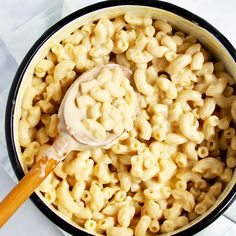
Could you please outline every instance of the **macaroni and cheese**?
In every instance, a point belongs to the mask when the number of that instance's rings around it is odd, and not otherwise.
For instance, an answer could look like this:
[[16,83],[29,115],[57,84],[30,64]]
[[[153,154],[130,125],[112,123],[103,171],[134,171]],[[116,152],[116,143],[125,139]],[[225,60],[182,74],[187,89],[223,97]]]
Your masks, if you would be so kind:
[[[102,18],[96,22],[87,24],[68,35],[60,42],[54,44],[45,58],[38,62],[30,86],[26,88],[21,108],[21,118],[19,122],[19,142],[22,148],[23,161],[30,169],[58,135],[57,127],[58,109],[64,95],[75,79],[82,73],[95,67],[111,63],[117,63],[130,69],[133,73],[133,82],[132,86],[118,69],[103,69],[97,77],[80,85],[80,96],[75,101],[78,108],[86,108],[87,118],[81,122],[96,139],[105,139],[107,131],[122,134],[119,139],[103,147],[90,150],[71,152],[44,181],[39,188],[46,201],[51,204],[66,217],[92,233],[111,236],[138,236],[168,233],[185,225],[205,212],[212,206],[232,177],[236,162],[236,136],[235,132],[236,110],[236,97],[233,89],[235,82],[233,78],[225,72],[223,64],[215,61],[207,50],[192,36],[176,30],[167,21],[152,19],[151,17],[126,14],[112,19]],[[140,94],[136,118],[132,118],[134,95],[134,87]]]

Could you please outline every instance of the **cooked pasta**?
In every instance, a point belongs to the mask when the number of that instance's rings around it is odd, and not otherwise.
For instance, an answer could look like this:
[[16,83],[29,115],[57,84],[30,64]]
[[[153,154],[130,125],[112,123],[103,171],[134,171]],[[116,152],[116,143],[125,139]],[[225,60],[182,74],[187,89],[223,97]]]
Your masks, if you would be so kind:
[[[104,140],[108,131],[121,135],[116,141],[102,148],[79,152],[75,151],[68,155],[45,180],[39,188],[46,201],[51,204],[64,216],[94,234],[113,236],[138,236],[168,233],[185,225],[212,207],[227,183],[231,180],[236,163],[236,139],[235,132],[236,110],[236,97],[234,93],[234,79],[224,71],[223,63],[210,61],[209,52],[193,37],[176,30],[166,21],[140,15],[125,14],[112,19],[104,18],[92,23],[86,24],[65,37],[61,42],[55,42],[45,58],[41,58],[35,68],[31,86],[26,88],[21,106],[22,110],[18,127],[19,141],[22,151],[22,161],[29,168],[42,157],[43,153],[58,135],[57,126],[59,104],[68,88],[80,74],[92,68],[109,63],[116,63],[129,68],[133,73],[133,83],[126,78],[119,69],[102,69],[96,78],[81,84],[79,88],[80,95],[76,100],[77,106],[86,110],[87,118],[82,120],[82,124],[96,139]],[[139,93],[139,105],[135,105],[135,88]],[[137,117],[131,116],[137,108]],[[221,159],[223,152],[226,157]]]

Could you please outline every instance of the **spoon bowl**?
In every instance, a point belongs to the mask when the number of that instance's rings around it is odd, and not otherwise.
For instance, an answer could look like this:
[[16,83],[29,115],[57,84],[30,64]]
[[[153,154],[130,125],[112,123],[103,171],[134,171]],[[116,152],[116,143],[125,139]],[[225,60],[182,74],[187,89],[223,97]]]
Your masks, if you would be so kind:
[[[88,133],[81,122],[82,119],[86,118],[86,110],[82,108],[78,108],[75,103],[75,99],[80,95],[79,86],[82,82],[86,82],[96,78],[99,73],[103,68],[107,68],[112,69],[116,67],[120,68],[123,72],[124,76],[130,80],[132,75],[132,71],[125,67],[117,64],[109,64],[97,67],[96,67],[82,74],[70,87],[65,95],[59,110],[58,117],[59,115],[59,132],[61,133],[65,131],[78,142],[83,149],[89,149],[95,147],[99,147],[104,146],[112,142],[118,138],[122,134],[117,134],[110,132],[106,132],[106,140],[100,140],[93,137]],[[137,102],[136,106],[138,106],[138,94],[136,103]]]

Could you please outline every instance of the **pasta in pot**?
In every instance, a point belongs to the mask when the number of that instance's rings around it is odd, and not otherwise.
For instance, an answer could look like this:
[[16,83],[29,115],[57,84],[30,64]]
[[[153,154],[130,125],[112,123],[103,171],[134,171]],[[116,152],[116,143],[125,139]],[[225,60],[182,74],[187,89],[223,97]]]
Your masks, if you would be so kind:
[[[64,161],[58,165],[39,187],[46,201],[51,204],[65,216],[91,233],[112,236],[138,236],[168,233],[185,225],[212,207],[227,183],[231,180],[236,163],[236,137],[235,133],[236,109],[236,97],[234,93],[234,79],[224,71],[223,63],[210,61],[209,53],[194,38],[174,29],[168,22],[141,15],[124,14],[112,19],[103,18],[96,22],[85,25],[52,46],[50,52],[35,67],[31,85],[26,88],[21,106],[22,110],[18,128],[19,138],[24,164],[29,168],[38,160],[57,136],[58,108],[67,89],[80,74],[96,66],[110,63],[116,63],[127,67],[133,71],[133,84],[140,94],[137,116],[132,120],[132,111],[136,110],[133,87],[118,69],[103,69],[96,78],[80,85],[81,96],[76,99],[77,106],[86,110],[87,118],[81,122],[97,139],[105,139],[106,132],[123,133],[116,141],[102,148],[70,153]],[[220,156],[228,150],[225,158]]]

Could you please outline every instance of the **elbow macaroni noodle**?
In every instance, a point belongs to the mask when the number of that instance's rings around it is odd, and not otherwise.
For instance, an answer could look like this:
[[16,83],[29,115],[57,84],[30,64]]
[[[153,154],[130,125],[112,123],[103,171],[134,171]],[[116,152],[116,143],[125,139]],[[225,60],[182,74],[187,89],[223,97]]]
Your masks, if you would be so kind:
[[[87,118],[81,121],[91,135],[99,139],[104,139],[107,132],[121,133],[125,131],[115,142],[104,147],[91,150],[70,153],[45,180],[39,188],[46,201],[51,204],[62,214],[91,233],[110,236],[138,236],[168,233],[187,224],[198,216],[204,214],[215,202],[223,190],[226,183],[231,180],[236,163],[236,137],[235,133],[236,111],[236,97],[234,93],[234,79],[224,71],[223,63],[210,61],[210,55],[195,38],[175,29],[166,21],[153,19],[147,16],[125,14],[112,19],[103,18],[96,22],[85,25],[52,46],[50,52],[36,65],[31,85],[26,88],[21,106],[22,112],[18,127],[19,141],[22,151],[22,159],[27,168],[31,168],[34,163],[39,160],[58,134],[57,127],[57,116],[58,108],[67,89],[80,74],[96,66],[110,63],[117,63],[133,70],[133,86],[118,68],[104,69],[92,80],[80,84],[80,95],[75,102],[77,106],[86,110]],[[139,93],[140,98],[137,116],[133,118],[135,95],[132,85]],[[222,153],[227,150],[226,158],[221,158]]]

